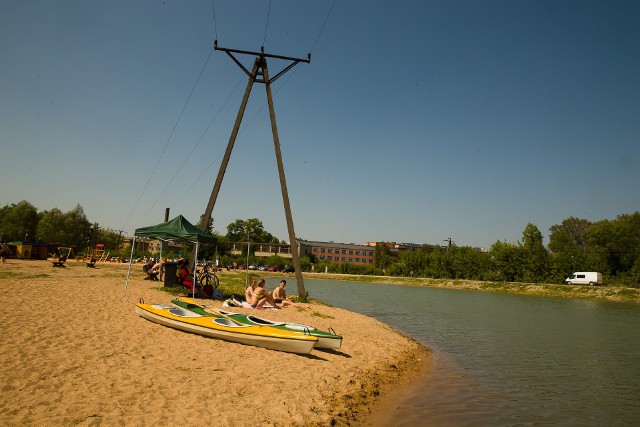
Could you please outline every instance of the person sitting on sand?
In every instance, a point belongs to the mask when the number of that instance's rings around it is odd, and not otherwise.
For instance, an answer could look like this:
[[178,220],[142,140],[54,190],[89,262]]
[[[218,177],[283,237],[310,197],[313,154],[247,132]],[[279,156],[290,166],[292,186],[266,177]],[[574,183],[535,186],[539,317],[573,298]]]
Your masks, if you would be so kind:
[[[178,284],[187,288],[193,293],[194,282],[193,284],[192,277],[188,269],[189,265],[189,261],[184,259],[178,260],[177,280]],[[196,284],[196,292],[199,296],[203,296],[202,290],[200,286]]]
[[255,279],[251,279],[251,280],[248,286],[245,291],[245,300],[250,304],[253,297],[253,292],[255,291],[256,287],[256,283]]
[[158,276],[160,281],[164,280],[163,279],[164,271],[164,267],[167,260],[165,256],[162,260],[154,264],[149,273],[155,276]]
[[291,305],[294,303],[288,297],[287,299],[285,287],[286,287],[286,280],[281,280],[281,281],[278,287],[273,291],[272,295],[274,299],[277,304],[287,305]]
[[265,279],[260,279],[257,284],[256,288],[252,294],[252,298],[249,302],[253,308],[262,309],[264,305],[269,304],[275,308],[280,310],[280,307],[274,301],[272,294],[264,289],[265,283]]
[[154,262],[152,258],[148,258],[150,259],[145,259],[145,261],[142,267],[143,271],[144,272],[148,274],[151,269],[153,268]]
[[[151,268],[147,270],[148,278],[151,280],[157,281],[158,280],[162,280],[163,270],[163,266],[165,265],[161,262],[156,262],[158,263],[153,264]],[[160,279],[158,279],[158,276],[160,276]]]

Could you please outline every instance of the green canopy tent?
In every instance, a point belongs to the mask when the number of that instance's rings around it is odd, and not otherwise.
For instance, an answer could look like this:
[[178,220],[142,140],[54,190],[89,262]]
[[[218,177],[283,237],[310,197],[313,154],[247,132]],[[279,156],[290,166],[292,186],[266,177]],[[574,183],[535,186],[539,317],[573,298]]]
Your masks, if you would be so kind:
[[[156,239],[164,241],[174,241],[192,243],[196,244],[196,260],[200,243],[216,243],[216,239],[212,236],[202,231],[193,225],[181,215],[167,222],[147,227],[139,228],[135,230],[131,253],[129,260],[129,266],[124,293],[126,295],[131,268],[132,263],[133,253],[135,246],[136,237],[144,237]],[[194,280],[193,297],[195,297],[196,269],[194,264],[193,268]]]

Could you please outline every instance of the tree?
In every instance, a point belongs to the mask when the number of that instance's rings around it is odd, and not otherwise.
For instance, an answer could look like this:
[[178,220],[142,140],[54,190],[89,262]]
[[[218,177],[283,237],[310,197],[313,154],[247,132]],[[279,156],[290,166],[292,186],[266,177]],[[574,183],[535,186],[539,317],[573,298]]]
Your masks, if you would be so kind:
[[2,217],[1,232],[3,236],[3,241],[22,241],[30,238],[35,241],[37,237],[37,228],[39,217],[37,210],[31,203],[23,200],[17,204],[13,204],[4,208]]
[[[245,220],[237,219],[236,221],[228,225],[226,237],[229,242],[243,242],[247,240],[247,232],[249,235],[249,241],[257,243],[278,243],[278,239],[273,236],[265,230],[261,221],[256,218],[252,218]],[[291,242],[290,243],[295,244],[295,242]]]
[[66,240],[66,233],[63,227],[64,225],[64,215],[58,208],[54,208],[44,212],[41,217],[37,227],[37,239],[42,242],[62,244],[68,244]]
[[105,249],[115,251],[119,250],[122,245],[123,240],[122,233],[118,231],[108,228],[105,229],[99,228],[97,238],[100,242],[105,245]]
[[599,221],[590,227],[587,234],[588,254],[589,265],[595,271],[600,271],[604,274],[616,275],[631,270],[640,255],[639,251],[640,243],[640,211],[630,215],[620,215],[613,221],[605,220]]
[[570,217],[562,221],[561,225],[554,225],[550,227],[549,246],[549,251],[557,253],[574,253],[585,250],[587,241],[587,231],[591,225],[590,221],[573,217]]
[[384,269],[390,266],[392,262],[392,259],[390,249],[386,242],[376,242],[375,258],[374,262],[376,267]]
[[492,245],[490,251],[494,262],[495,274],[497,280],[509,281],[510,282],[521,281],[523,275],[522,271],[523,261],[523,249],[518,246],[504,242],[498,241]]
[[66,235],[66,241],[69,245],[81,248],[86,245],[86,238],[92,225],[87,218],[82,207],[78,204],[74,209],[64,214],[63,230]]
[[524,275],[523,279],[526,281],[535,282],[543,281],[548,272],[548,254],[546,249],[543,244],[543,236],[536,225],[529,223],[524,229],[522,237],[522,242],[524,262],[523,271]]
[[569,217],[560,224],[551,226],[550,231],[548,248],[551,253],[550,262],[550,273],[547,277],[553,282],[564,283],[564,279],[570,274],[575,271],[585,270],[587,267],[587,237],[588,231],[592,224],[590,221],[573,217]]
[[209,217],[208,223],[205,228],[202,228],[202,223],[204,218],[204,214],[200,216],[200,218],[197,227],[207,233],[212,234],[213,232],[213,222],[214,224],[213,217]]

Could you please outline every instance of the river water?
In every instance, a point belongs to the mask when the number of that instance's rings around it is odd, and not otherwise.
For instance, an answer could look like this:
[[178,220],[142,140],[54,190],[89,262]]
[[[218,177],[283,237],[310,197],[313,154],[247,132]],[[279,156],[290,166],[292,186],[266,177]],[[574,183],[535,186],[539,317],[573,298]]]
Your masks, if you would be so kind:
[[[405,426],[607,426],[640,425],[640,305],[592,300],[516,295],[497,293],[306,279],[304,284],[311,296],[335,306],[373,317],[398,329],[422,343],[433,351],[433,366],[428,378],[402,403],[392,425]],[[277,285],[276,278],[270,280],[270,287]]]

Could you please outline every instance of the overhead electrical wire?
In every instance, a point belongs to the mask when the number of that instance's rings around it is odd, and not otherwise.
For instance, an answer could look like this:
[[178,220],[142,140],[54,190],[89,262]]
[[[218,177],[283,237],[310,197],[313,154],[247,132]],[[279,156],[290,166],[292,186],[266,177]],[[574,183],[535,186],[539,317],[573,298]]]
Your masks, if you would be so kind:
[[[224,152],[221,152],[197,178],[185,191],[180,193],[180,197],[171,205],[172,208],[178,204],[186,194],[188,194],[193,187],[218,163],[219,159],[223,156]],[[242,135],[242,134],[265,108],[267,104],[265,103],[246,123],[238,132],[238,136]],[[294,69],[290,75],[286,79],[279,88],[274,91],[273,96],[276,97],[278,93],[294,75],[297,70],[298,69]],[[237,87],[240,82],[240,80],[236,86]]]
[[323,31],[331,13],[336,2],[336,0],[333,0],[329,10],[326,17],[316,38],[310,51],[310,53],[313,53],[320,37]]
[[149,177],[132,210],[125,221],[123,227],[124,229],[131,217],[137,208],[150,183],[167,148],[175,132],[196,88],[213,53],[214,49],[211,49],[199,74],[183,106],[181,111],[159,156]]
[[215,10],[215,0],[212,0],[212,10],[214,25],[214,29],[215,39],[213,40],[218,40],[217,28],[217,24]]
[[[147,189],[163,155],[178,125],[196,87],[208,63],[213,52],[212,48],[202,69],[176,122],[147,182],[133,209],[124,224],[126,224],[130,219]],[[147,217],[184,167],[186,163],[195,150],[201,143],[204,137],[221,112],[227,104],[232,95],[236,90],[241,80],[239,80],[232,91],[205,130],[181,165],[144,216],[142,217],[141,221]],[[180,192],[180,196],[171,206],[177,205],[180,201],[205,175],[212,168],[222,155],[221,153],[200,175],[184,192]],[[335,5],[336,0],[333,0],[328,12],[310,50],[311,54],[315,49]],[[258,115],[260,115],[268,103],[264,103],[261,107],[246,123],[239,132],[240,135],[248,128]],[[262,46],[266,43],[272,1],[270,0],[268,8]],[[214,29],[215,39],[218,40],[217,25],[217,20],[215,12],[215,0],[212,0],[212,13],[214,24]],[[298,70],[296,67],[279,88],[274,91],[274,97],[288,83]]]
[[263,39],[262,46],[264,46],[266,41],[268,25],[269,23],[270,12],[271,6],[271,0],[269,0],[269,4],[267,16],[265,26],[264,36]]
[[[150,208],[141,219],[142,222],[150,213],[160,200],[162,196],[166,193],[168,189],[182,170],[197,148],[202,142],[205,136],[227,104],[240,85],[242,78],[240,78],[222,105],[218,110],[198,140],[189,153],[185,158],[180,166],[176,171]],[[188,193],[188,190],[182,193],[183,194]],[[194,183],[189,188],[193,187]],[[173,207],[177,202],[172,205]]]

